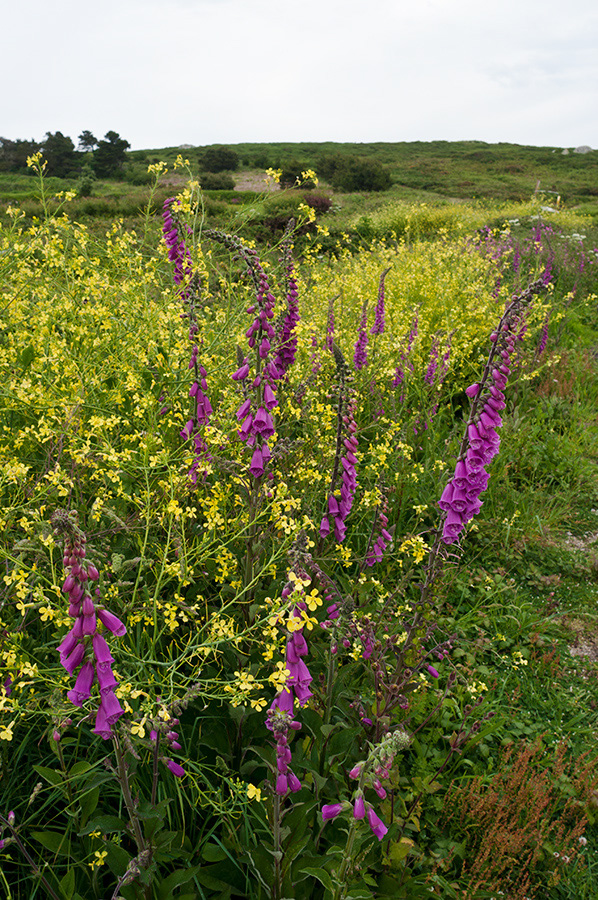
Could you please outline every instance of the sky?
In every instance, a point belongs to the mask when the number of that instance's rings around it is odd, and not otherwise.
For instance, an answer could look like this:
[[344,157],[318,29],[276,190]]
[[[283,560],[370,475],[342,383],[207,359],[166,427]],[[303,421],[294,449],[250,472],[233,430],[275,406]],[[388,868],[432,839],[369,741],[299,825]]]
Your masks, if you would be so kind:
[[0,137],[42,140],[46,133],[59,131],[75,140],[84,129],[101,139],[108,130],[116,131],[136,149],[250,142],[345,142],[475,140],[557,147],[598,146],[598,0],[385,0],[95,0],[30,0],[26,3],[4,3],[0,77],[5,86],[0,103]]

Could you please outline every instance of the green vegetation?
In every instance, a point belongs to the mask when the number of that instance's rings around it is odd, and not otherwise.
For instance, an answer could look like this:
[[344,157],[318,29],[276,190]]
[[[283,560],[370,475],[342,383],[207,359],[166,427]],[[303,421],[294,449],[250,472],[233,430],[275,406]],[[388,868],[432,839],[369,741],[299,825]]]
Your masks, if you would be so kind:
[[[171,151],[169,173],[152,157],[126,156],[153,184],[92,181],[92,197],[65,197],[66,180],[50,177],[3,173],[4,185],[36,185],[20,207],[13,197],[0,226],[0,535],[0,883],[9,900],[243,900],[404,900],[435,897],[452,900],[593,900],[598,894],[598,786],[595,712],[598,701],[598,365],[598,234],[591,220],[566,207],[550,212],[542,197],[454,203],[343,195],[344,210],[327,209],[328,190],[201,193]],[[468,474],[448,502],[460,459]],[[86,202],[98,208],[81,221]]]

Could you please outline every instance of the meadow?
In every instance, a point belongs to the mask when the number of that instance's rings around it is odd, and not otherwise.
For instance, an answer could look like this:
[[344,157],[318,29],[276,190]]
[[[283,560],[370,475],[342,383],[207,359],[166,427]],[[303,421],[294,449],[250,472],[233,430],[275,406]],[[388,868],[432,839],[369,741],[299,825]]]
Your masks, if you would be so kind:
[[280,196],[275,227],[262,228],[269,197],[256,194],[216,214],[183,158],[149,164],[150,181],[134,219],[81,221],[72,206],[81,202],[44,177],[42,158],[32,157],[36,198],[10,204],[0,226],[2,578],[0,589],[0,883],[9,899],[108,900],[350,898],[595,898],[598,889],[597,656],[598,543],[597,312],[598,237],[592,218],[541,196],[436,204],[402,198],[350,209],[334,226],[299,187]]

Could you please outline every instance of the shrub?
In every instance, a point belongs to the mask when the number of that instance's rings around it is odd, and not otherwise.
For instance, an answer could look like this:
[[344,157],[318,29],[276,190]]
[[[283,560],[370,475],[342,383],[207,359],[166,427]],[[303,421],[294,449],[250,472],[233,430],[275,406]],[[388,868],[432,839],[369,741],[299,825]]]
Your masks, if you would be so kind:
[[225,146],[217,146],[208,148],[200,159],[200,163],[207,172],[216,173],[227,171],[233,171],[238,168],[239,160],[237,153],[233,150]]
[[235,186],[234,180],[231,176],[220,173],[211,172],[207,172],[200,175],[200,181],[204,190],[234,190]]
[[331,183],[333,187],[345,191],[383,191],[388,189],[392,183],[390,172],[380,163],[376,160],[366,159],[349,155],[337,154],[333,156],[323,157],[320,161],[318,169],[322,176]]

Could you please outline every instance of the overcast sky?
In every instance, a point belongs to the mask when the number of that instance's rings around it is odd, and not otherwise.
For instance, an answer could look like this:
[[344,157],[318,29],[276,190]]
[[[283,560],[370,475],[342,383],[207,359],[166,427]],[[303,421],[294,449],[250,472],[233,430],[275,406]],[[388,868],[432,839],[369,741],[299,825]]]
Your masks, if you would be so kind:
[[75,139],[86,128],[100,138],[110,129],[119,132],[135,149],[261,141],[351,141],[476,140],[567,147],[585,144],[598,149],[598,0],[248,0],[33,0],[5,3],[2,10],[0,137],[42,139],[47,131],[61,131]]

